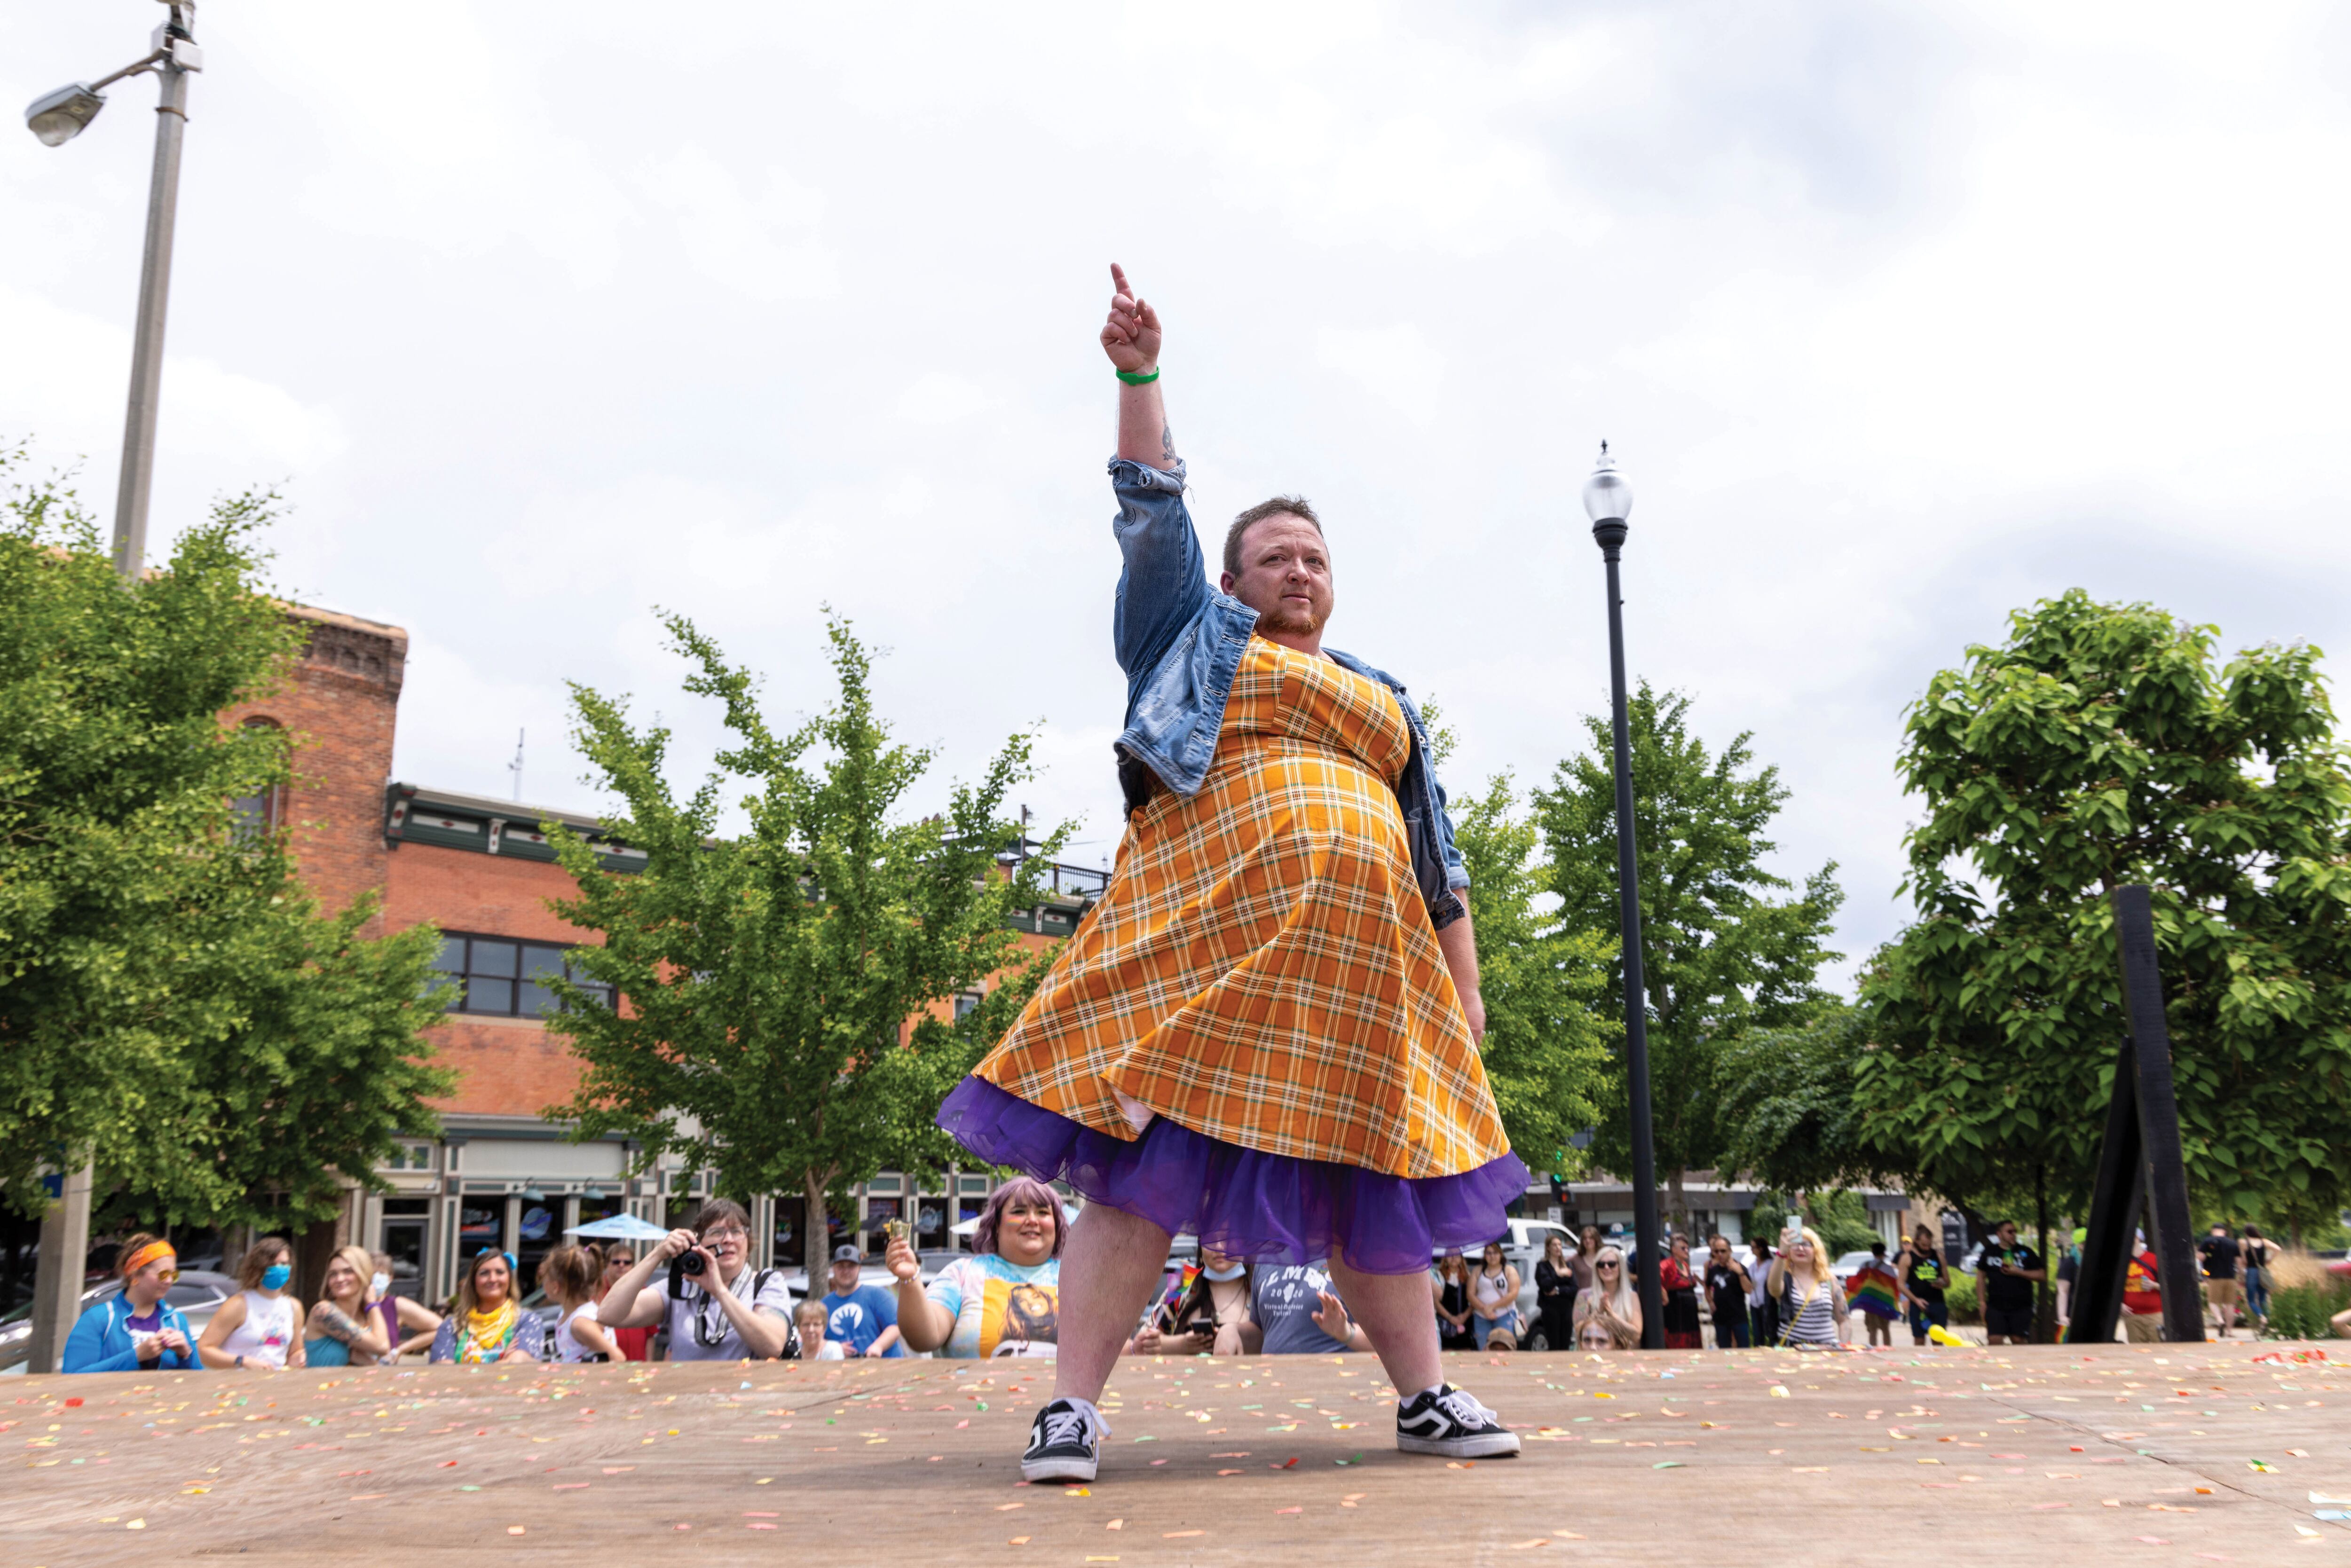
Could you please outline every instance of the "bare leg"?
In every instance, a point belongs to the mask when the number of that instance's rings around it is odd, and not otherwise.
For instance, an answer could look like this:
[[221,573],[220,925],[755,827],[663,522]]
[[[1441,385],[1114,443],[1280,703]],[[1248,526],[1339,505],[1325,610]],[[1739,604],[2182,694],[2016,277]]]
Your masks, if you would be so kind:
[[1169,1233],[1149,1221],[1102,1204],[1088,1204],[1071,1226],[1065,1244],[1059,1298],[1055,1396],[1097,1402],[1113,1367],[1159,1279],[1168,1253]]
[[1425,1274],[1388,1275],[1359,1272],[1334,1257],[1329,1267],[1349,1314],[1362,1324],[1401,1399],[1406,1400],[1443,1381],[1437,1334],[1427,1278]]

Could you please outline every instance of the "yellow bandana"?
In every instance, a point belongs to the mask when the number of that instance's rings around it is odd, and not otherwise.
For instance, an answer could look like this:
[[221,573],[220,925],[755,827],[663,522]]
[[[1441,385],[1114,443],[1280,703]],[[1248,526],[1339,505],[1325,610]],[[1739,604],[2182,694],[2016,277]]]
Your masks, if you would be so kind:
[[511,1295],[498,1308],[487,1312],[469,1310],[458,1337],[456,1360],[461,1363],[479,1364],[495,1361],[511,1342],[519,1320],[519,1311]]

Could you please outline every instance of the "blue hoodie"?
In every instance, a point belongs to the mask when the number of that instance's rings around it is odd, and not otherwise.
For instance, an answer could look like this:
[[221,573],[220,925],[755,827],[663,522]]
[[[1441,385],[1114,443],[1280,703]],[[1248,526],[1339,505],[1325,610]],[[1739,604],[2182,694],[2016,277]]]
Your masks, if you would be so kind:
[[[70,1333],[62,1359],[62,1371],[68,1374],[143,1370],[126,1322],[133,1314],[123,1293],[119,1291],[86,1308]],[[161,1303],[162,1327],[178,1330],[189,1342],[189,1353],[164,1352],[156,1367],[170,1370],[200,1369],[202,1364],[193,1351],[197,1336],[178,1309]]]

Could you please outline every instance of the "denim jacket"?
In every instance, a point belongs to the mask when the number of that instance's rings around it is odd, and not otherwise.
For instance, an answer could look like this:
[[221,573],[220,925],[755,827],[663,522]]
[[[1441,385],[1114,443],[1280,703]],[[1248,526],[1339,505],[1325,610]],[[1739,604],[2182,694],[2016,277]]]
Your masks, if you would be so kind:
[[[1185,468],[1180,460],[1173,473],[1117,457],[1108,465],[1120,510],[1113,526],[1124,558],[1113,619],[1114,649],[1129,682],[1124,727],[1115,746],[1128,812],[1140,810],[1158,785],[1187,797],[1200,789],[1214,757],[1227,702],[1258,614],[1238,601],[1211,588],[1184,496]],[[1465,912],[1457,891],[1469,883],[1446,809],[1447,796],[1427,761],[1427,736],[1419,714],[1399,681],[1341,651],[1324,650],[1335,662],[1391,689],[1411,731],[1411,747],[1396,791],[1416,877],[1435,928],[1443,929]]]

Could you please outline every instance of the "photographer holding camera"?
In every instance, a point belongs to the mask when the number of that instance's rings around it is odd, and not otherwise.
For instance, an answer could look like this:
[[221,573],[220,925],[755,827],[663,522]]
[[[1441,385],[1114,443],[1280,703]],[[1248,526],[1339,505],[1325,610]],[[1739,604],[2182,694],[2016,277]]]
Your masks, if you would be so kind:
[[[789,1294],[778,1270],[748,1269],[749,1220],[745,1209],[730,1200],[716,1197],[705,1204],[684,1228],[673,1230],[611,1284],[599,1307],[598,1316],[607,1330],[643,1327],[667,1322],[669,1359],[678,1361],[796,1358]],[[666,1285],[651,1289],[656,1271],[666,1268]]]

